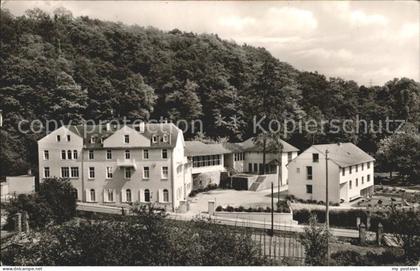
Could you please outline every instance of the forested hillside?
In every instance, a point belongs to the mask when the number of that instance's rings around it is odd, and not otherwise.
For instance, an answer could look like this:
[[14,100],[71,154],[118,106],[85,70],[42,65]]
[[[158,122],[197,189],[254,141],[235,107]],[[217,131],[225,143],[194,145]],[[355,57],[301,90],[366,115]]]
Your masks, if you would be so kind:
[[[341,120],[358,118],[370,120],[401,119],[419,125],[420,91],[419,83],[407,78],[392,79],[383,86],[360,86],[355,82],[337,78],[329,78],[317,73],[299,71],[288,64],[280,61],[263,48],[235,44],[221,39],[216,35],[187,33],[176,29],[166,32],[157,29],[132,26],[83,17],[74,18],[68,11],[61,9],[50,15],[40,10],[28,10],[24,16],[15,17],[6,10],[1,10],[0,93],[0,107],[3,111],[4,124],[0,131],[1,148],[0,175],[24,173],[28,167],[36,168],[37,159],[36,142],[43,134],[23,134],[17,131],[19,120],[50,119],[79,122],[84,119],[105,120],[126,118],[133,119],[158,119],[162,116],[175,121],[181,119],[189,120],[200,119],[204,122],[204,136],[211,138],[227,138],[233,141],[252,137],[252,120],[255,115],[279,119],[324,120],[337,119]],[[296,132],[288,136],[287,140],[302,149],[313,143],[352,141],[371,153],[376,153],[378,141],[388,135],[371,133],[361,135],[356,133],[312,134]],[[188,132],[186,138],[202,136]]]

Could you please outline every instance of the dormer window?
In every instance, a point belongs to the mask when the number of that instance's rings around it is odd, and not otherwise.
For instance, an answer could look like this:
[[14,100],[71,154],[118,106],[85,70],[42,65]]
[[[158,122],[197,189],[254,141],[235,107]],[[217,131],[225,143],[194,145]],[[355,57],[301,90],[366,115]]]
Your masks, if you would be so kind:
[[314,163],[319,162],[319,154],[317,153],[313,153],[312,155],[312,159]]
[[129,137],[129,135],[124,135],[124,143],[127,144],[130,142]]
[[169,135],[165,134],[163,136],[163,142],[166,143],[168,142],[168,136]]
[[57,142],[60,142],[61,141],[61,137],[62,136],[58,135],[56,137]]
[[71,136],[69,135],[67,135],[67,141],[70,142],[71,140]]
[[156,135],[153,135],[152,137],[152,141],[153,143],[157,143],[158,139]]

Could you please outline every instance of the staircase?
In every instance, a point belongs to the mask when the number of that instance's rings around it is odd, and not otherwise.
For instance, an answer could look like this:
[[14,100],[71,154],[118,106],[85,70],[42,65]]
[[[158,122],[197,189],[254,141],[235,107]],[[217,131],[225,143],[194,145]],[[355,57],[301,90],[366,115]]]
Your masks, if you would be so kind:
[[249,189],[249,191],[257,191],[260,185],[266,178],[265,176],[258,176],[258,177],[255,182],[254,181]]

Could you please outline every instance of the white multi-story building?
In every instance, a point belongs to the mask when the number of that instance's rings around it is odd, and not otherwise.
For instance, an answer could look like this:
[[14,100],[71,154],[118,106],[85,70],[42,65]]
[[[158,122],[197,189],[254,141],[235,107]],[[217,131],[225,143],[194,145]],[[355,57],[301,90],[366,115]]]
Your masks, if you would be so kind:
[[288,164],[289,184],[288,189],[288,193],[298,198],[308,200],[325,201],[326,197],[326,166],[327,168],[326,152],[328,149],[328,177],[329,201],[336,203],[347,202],[362,196],[370,196],[374,191],[374,163],[375,159],[353,144],[351,143],[340,143],[334,144],[313,145],[302,153]]
[[40,180],[49,177],[58,177],[69,178],[77,193],[78,200],[86,202],[95,202],[109,204],[129,203],[137,201],[144,202],[152,202],[173,211],[185,202],[192,188],[191,165],[184,154],[184,140],[182,131],[174,125],[169,123],[149,124],[142,124],[136,125],[126,125],[122,126],[109,124],[102,126],[64,126],[54,131],[38,141]]

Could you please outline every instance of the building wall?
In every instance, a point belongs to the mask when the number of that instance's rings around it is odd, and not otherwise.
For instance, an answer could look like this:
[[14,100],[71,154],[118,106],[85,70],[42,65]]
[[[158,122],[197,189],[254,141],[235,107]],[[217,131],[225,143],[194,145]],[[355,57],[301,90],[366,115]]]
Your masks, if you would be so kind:
[[[341,191],[342,197],[345,201],[349,201],[360,196],[361,195],[360,191],[374,185],[374,161],[370,162],[370,168],[366,167],[368,163],[363,163],[363,171],[362,168],[362,164],[357,165],[357,172],[356,169],[356,165],[352,166],[352,173],[350,173],[350,167],[344,168],[344,177],[341,167],[339,176],[342,192]],[[356,186],[356,178],[359,184]],[[353,183],[350,189],[350,181]],[[370,176],[370,181],[368,182],[368,176]]]
[[[310,147],[296,158],[288,164],[288,173],[289,179],[288,190],[290,195],[294,195],[295,197],[307,200],[325,201],[326,189],[326,171],[325,156],[312,147]],[[339,166],[330,160],[328,164],[329,188],[329,201],[336,203],[340,203]],[[312,180],[308,180],[306,168],[308,166],[312,166]],[[319,153],[319,162],[312,162],[312,153]],[[312,194],[306,193],[306,185],[312,185]]]
[[[50,177],[61,177],[61,167],[79,167],[79,178],[70,178],[71,183],[78,191],[78,199],[82,201],[83,193],[81,188],[82,184],[81,174],[82,170],[81,156],[83,145],[83,139],[66,128],[63,126],[52,132],[37,142],[38,144],[39,177],[40,182],[44,177],[44,167],[50,167]],[[67,160],[62,160],[61,155],[61,150],[71,150],[73,155],[73,151],[76,150],[78,154],[78,159]],[[44,160],[44,150],[48,150],[49,154],[49,160]],[[61,139],[59,143],[57,140],[57,134]],[[70,141],[67,141],[67,135],[70,135]]]
[[33,176],[28,176],[22,175],[24,176],[12,176],[6,177],[7,189],[9,194],[17,194],[15,195],[24,194],[30,194],[34,192],[35,192],[35,177]]

